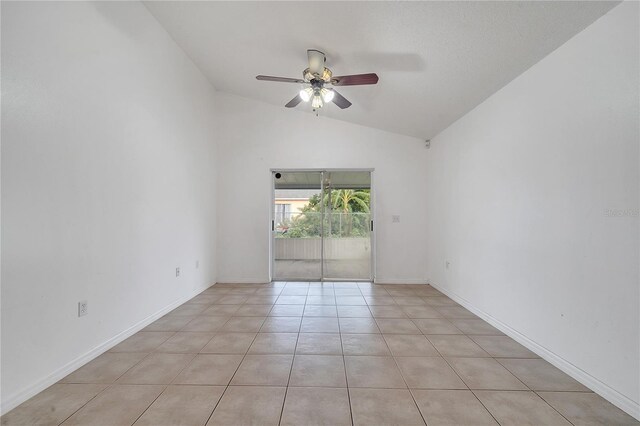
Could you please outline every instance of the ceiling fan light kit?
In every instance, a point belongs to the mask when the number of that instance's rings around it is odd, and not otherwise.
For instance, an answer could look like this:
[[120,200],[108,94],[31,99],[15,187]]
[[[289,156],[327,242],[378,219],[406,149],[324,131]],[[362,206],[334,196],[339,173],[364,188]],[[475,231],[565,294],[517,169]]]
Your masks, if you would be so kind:
[[325,87],[325,85],[336,86],[347,86],[377,84],[378,80],[378,76],[374,73],[342,76],[334,77],[332,72],[329,68],[325,67],[326,57],[324,53],[314,49],[309,49],[307,52],[309,66],[303,72],[303,80],[299,79],[259,75],[255,78],[262,81],[268,81],[294,83],[302,84],[303,86],[298,95],[285,105],[288,109],[296,106],[301,102],[311,102],[312,109],[317,112],[326,103],[334,102],[340,109],[345,109],[351,106],[351,102],[346,99],[334,89]]

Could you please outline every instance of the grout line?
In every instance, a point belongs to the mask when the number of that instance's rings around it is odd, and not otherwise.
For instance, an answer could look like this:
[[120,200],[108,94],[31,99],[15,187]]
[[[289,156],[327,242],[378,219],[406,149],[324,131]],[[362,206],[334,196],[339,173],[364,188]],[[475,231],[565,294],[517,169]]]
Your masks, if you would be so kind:
[[289,388],[289,385],[293,368],[293,367],[295,360],[298,341],[299,340],[300,328],[296,336],[296,343],[294,347],[289,374],[287,382],[285,389],[285,394],[283,398],[281,410],[279,419],[278,424],[280,425],[284,411],[284,406],[285,406]]

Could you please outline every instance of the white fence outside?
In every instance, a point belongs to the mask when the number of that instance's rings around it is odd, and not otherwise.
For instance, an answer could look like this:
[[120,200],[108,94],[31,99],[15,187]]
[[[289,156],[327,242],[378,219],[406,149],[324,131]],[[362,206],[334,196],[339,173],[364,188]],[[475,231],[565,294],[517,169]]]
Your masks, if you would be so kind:
[[[322,258],[321,255],[322,245],[321,238],[275,238],[275,260],[318,260]],[[360,260],[369,259],[371,255],[371,243],[370,238],[325,238],[325,254],[324,258],[327,260]]]

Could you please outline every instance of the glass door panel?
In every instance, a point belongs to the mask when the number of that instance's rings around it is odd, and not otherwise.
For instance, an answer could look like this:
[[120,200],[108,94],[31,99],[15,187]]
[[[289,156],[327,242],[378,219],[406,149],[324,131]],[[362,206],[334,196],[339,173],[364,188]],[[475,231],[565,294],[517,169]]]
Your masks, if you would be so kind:
[[323,279],[330,280],[372,280],[371,224],[371,173],[367,171],[333,171],[324,173],[323,190],[323,210],[324,214],[323,227]]
[[274,172],[272,177],[274,185],[274,199],[272,223],[272,247],[273,257],[272,274],[274,280],[302,281],[322,280],[322,204],[321,206],[323,172]]

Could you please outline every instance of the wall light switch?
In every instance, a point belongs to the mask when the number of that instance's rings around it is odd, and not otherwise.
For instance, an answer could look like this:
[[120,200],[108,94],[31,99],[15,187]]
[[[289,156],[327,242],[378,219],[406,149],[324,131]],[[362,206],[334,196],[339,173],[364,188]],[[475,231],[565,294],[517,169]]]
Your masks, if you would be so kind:
[[400,216],[398,215],[392,215],[392,223],[399,223],[400,221]]
[[176,267],[176,277],[179,277],[180,275],[180,268],[178,267]]

